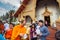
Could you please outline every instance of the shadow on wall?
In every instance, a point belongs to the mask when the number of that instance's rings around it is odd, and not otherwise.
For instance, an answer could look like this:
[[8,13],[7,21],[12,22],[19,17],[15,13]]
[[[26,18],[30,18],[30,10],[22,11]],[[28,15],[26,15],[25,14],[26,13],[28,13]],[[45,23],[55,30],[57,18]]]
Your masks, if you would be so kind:
[[47,5],[48,6],[54,6],[59,7],[59,2],[58,4],[57,0],[37,0],[36,7],[37,10],[39,7],[43,7]]

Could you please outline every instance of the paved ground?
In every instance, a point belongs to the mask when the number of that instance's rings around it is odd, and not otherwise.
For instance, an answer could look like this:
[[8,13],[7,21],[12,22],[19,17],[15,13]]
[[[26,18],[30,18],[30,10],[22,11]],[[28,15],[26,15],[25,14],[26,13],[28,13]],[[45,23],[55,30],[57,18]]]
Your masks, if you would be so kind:
[[47,38],[47,40],[56,40],[55,37],[56,30],[51,28],[51,27],[48,28],[50,32],[50,34]]

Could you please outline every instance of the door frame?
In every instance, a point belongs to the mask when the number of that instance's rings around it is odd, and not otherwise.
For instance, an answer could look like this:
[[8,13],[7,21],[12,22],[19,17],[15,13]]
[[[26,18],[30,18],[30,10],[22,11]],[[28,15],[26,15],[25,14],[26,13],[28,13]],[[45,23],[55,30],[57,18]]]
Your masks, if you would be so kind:
[[49,17],[50,20],[49,23],[50,21],[49,25],[50,27],[51,25],[51,19],[50,15],[48,16],[44,16],[44,22],[45,20],[46,22],[45,17]]

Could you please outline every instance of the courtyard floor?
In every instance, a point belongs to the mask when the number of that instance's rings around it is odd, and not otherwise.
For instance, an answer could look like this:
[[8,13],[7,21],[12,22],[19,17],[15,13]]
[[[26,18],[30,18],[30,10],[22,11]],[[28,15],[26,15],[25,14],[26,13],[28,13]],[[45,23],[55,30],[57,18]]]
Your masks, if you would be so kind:
[[55,37],[56,29],[54,29],[50,27],[48,27],[48,28],[50,32],[50,34],[47,38],[47,40],[56,40]]

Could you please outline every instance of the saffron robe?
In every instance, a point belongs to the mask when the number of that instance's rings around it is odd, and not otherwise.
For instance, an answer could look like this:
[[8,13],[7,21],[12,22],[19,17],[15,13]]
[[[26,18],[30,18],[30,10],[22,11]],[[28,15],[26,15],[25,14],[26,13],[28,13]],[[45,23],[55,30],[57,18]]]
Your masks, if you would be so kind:
[[22,25],[18,25],[13,28],[11,40],[21,40],[20,35],[20,33],[26,34],[26,28]]

